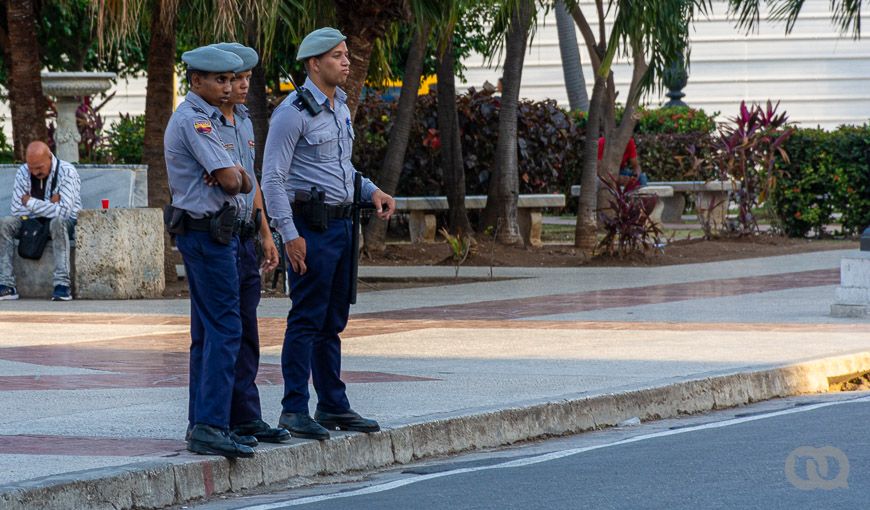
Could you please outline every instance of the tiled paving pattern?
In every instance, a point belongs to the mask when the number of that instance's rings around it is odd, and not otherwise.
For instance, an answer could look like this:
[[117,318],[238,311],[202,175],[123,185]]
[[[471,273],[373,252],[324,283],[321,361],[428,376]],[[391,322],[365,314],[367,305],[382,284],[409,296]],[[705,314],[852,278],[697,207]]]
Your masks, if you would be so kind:
[[[717,280],[565,294],[544,297],[473,302],[460,305],[407,309],[353,316],[343,339],[351,343],[355,338],[388,333],[399,333],[431,328],[489,329],[636,330],[702,331],[712,328],[733,331],[854,332],[870,331],[870,325],[861,324],[827,325],[739,324],[631,323],[561,321],[524,322],[519,319],[610,308],[692,300],[836,284],[839,278],[838,270],[816,270],[781,275]],[[43,366],[85,369],[100,373],[64,375],[0,375],[0,392],[35,390],[80,390],[122,388],[176,388],[186,386],[189,336],[184,332],[160,333],[74,343],[0,347],[0,360]],[[35,435],[0,435],[0,454],[99,456],[174,456],[185,449],[181,440]],[[0,327],[24,327],[28,324],[55,324],[61,332],[64,324],[91,325],[108,328],[114,325],[179,326],[183,332],[188,323],[187,317],[147,315],[53,314],[0,313]],[[346,371],[342,378],[349,383],[394,383],[437,380],[427,377],[371,371]],[[282,343],[285,324],[284,319],[260,319],[260,330],[263,347],[276,347]],[[257,382],[262,385],[281,385],[281,366],[272,363],[262,363]]]

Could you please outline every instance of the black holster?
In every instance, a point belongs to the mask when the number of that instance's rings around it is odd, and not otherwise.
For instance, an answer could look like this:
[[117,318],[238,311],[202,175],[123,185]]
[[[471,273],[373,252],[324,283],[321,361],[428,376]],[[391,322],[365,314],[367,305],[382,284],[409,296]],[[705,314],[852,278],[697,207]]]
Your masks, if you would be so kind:
[[237,212],[236,208],[227,202],[210,218],[210,235],[213,241],[221,244],[228,245],[231,243],[234,234]]
[[175,207],[170,204],[165,206],[163,212],[164,222],[169,233],[173,235],[182,234],[186,233],[185,224],[186,211]]
[[301,204],[301,212],[309,228],[317,232],[325,232],[329,226],[329,213],[328,208],[325,202],[325,192],[316,190],[313,186],[310,193],[309,200]]

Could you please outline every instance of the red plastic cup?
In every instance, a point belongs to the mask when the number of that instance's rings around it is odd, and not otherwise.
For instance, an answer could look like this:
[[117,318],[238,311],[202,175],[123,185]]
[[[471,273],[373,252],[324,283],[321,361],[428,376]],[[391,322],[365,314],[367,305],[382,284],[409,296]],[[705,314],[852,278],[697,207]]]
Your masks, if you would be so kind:
[[109,207],[109,200],[107,199],[103,199],[101,200],[102,204],[102,208],[104,209],[108,209]]

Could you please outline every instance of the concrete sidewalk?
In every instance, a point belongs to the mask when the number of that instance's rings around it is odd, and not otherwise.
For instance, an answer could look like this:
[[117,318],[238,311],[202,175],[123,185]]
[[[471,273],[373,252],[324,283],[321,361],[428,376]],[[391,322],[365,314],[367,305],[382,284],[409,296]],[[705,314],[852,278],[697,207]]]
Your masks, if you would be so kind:
[[[560,269],[495,268],[495,276],[510,280],[363,293],[344,337],[344,376],[353,408],[380,421],[385,431],[374,435],[338,434],[325,443],[296,440],[284,446],[260,446],[256,457],[233,462],[186,453],[182,439],[186,424],[188,320],[186,300],[62,303],[26,301],[0,303],[0,485],[0,508],[156,508],[218,493],[319,474],[380,467],[421,457],[612,425],[634,416],[650,419],[792,394],[827,390],[829,377],[870,370],[870,323],[827,316],[838,280],[841,251],[658,268],[594,268]],[[280,412],[281,387],[280,350],[289,299],[268,299],[261,306],[262,359],[259,382],[265,420],[275,423]],[[363,277],[452,276],[452,268],[362,268]],[[462,268],[460,276],[487,276],[490,268]]]

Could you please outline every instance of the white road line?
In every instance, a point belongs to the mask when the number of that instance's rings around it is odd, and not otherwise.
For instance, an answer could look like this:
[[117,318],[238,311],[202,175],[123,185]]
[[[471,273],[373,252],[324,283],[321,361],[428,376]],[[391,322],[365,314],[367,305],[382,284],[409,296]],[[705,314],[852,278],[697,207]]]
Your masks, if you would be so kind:
[[719,428],[786,415],[810,411],[821,408],[850,403],[870,402],[870,396],[809,405],[764,414],[755,415],[671,430],[641,435],[605,444],[564,450],[492,465],[458,469],[398,480],[351,491],[325,495],[313,496],[288,501],[243,507],[237,510],[273,510],[286,507],[316,503],[331,500],[365,495],[388,491],[409,485],[443,477],[487,470],[521,467],[555,460],[595,450],[696,431]]

